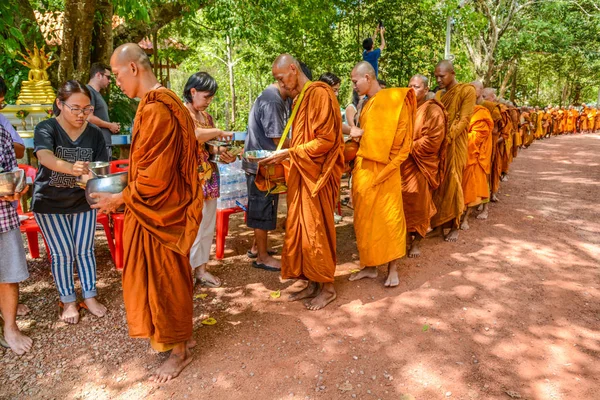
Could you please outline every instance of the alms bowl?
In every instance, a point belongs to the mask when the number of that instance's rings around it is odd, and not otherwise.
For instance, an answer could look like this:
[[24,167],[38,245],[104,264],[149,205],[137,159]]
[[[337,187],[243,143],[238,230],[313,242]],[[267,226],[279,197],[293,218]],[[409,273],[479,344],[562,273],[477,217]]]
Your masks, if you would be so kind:
[[91,193],[103,192],[114,193],[112,194],[121,193],[127,186],[128,176],[128,172],[126,171],[95,178],[93,178],[88,180],[85,188],[85,193],[86,199],[90,205],[97,203],[97,200],[90,197]]
[[0,196],[10,196],[20,192],[24,189],[25,185],[25,172],[21,169],[15,169],[14,171],[8,172],[0,173]]

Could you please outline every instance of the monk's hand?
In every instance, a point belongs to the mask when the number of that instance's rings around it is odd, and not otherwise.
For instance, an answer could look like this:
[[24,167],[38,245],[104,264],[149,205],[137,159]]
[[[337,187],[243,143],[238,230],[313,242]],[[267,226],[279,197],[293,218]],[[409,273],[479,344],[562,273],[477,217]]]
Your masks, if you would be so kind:
[[501,138],[500,136],[497,142],[497,144],[499,144],[503,143],[505,139],[501,136]]
[[285,149],[274,152],[270,157],[269,157],[259,161],[259,164],[263,165],[267,165],[278,164],[285,160],[289,158],[289,149]]
[[91,198],[98,200],[96,204],[91,205],[91,209],[97,209],[101,212],[105,214],[116,212],[119,207],[124,204],[123,195],[120,193],[115,194],[104,192],[97,192],[89,194]]
[[219,159],[221,163],[227,164],[232,163],[236,160],[236,157],[227,151],[219,155]]
[[232,132],[224,131],[220,131],[216,138],[221,141],[229,141],[233,139],[234,133]]
[[362,137],[364,133],[364,130],[359,128],[355,126],[352,126],[350,132],[350,136],[354,139],[358,139]]
[[21,197],[28,192],[29,188],[28,184],[27,186],[26,184],[24,188],[21,192],[15,193],[13,195],[5,196],[0,197],[0,200],[13,202],[11,201],[16,201],[20,200]]
[[79,176],[90,173],[89,172],[89,162],[85,161],[77,161],[73,164],[72,169],[72,175],[75,176]]

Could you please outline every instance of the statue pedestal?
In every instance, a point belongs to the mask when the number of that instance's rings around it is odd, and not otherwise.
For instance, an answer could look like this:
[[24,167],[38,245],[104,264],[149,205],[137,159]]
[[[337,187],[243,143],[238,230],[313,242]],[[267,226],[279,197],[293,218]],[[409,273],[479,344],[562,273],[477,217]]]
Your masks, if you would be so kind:
[[[32,138],[35,125],[47,118],[46,110],[52,109],[52,104],[44,104],[42,105],[8,105],[0,111],[10,122],[16,129],[19,134],[22,138]],[[21,110],[29,111],[29,115],[25,119],[26,125],[24,129],[22,124],[22,120],[16,117],[16,113]]]
[[17,105],[52,104],[56,97],[56,95],[49,81],[45,80],[40,80],[38,81],[26,81],[22,82],[21,91],[16,102]]

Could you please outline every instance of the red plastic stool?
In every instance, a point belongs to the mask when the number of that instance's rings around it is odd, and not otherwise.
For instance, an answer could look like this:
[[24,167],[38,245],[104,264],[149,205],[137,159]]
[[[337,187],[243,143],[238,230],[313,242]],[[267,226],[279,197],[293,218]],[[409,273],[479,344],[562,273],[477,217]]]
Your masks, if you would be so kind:
[[120,172],[124,172],[129,170],[129,159],[121,159],[123,160],[118,160],[110,161],[110,172],[111,174]]
[[35,259],[39,258],[40,256],[38,238],[38,234],[42,236],[46,250],[47,255],[50,262],[51,262],[51,254],[48,246],[43,236],[40,228],[33,216],[28,214],[25,214],[31,218],[21,222],[20,229],[21,232],[26,234],[29,249],[31,257]]
[[216,220],[216,259],[219,260],[223,259],[224,255],[225,243],[225,239],[228,233],[229,223],[229,218],[231,214],[232,214],[244,211],[239,207],[233,207],[235,208],[217,209]]
[[106,235],[109,248],[111,256],[116,265],[115,256],[115,246],[113,237],[110,226],[110,221],[108,215],[99,212],[97,215],[97,223],[102,225]]
[[124,263],[123,258],[123,237],[124,217],[124,213],[116,213],[111,215],[113,221],[114,235],[114,255],[113,260],[115,264],[117,270],[123,270]]

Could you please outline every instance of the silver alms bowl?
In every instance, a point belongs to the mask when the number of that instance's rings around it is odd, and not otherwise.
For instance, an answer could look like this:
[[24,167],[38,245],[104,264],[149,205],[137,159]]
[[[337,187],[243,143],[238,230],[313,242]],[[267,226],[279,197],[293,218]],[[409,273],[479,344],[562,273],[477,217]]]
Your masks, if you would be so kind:
[[97,203],[97,200],[90,197],[90,193],[102,192],[106,192],[115,194],[120,193],[127,187],[128,177],[128,172],[126,171],[90,179],[87,182],[85,189],[85,193],[86,199],[90,205]]

